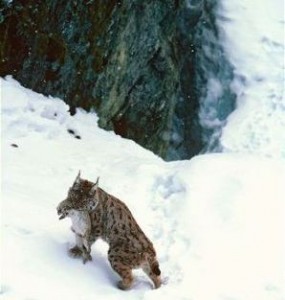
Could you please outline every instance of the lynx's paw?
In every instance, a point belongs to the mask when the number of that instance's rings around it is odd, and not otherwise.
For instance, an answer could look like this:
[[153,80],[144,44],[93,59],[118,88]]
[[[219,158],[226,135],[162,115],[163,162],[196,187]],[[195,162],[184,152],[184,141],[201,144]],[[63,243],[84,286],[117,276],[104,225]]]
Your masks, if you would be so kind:
[[118,281],[117,286],[119,289],[123,290],[127,290],[131,288],[131,284],[126,284],[121,280],[122,281]]
[[71,257],[75,258],[82,257],[83,251],[77,246],[75,246],[73,247],[68,250],[68,253]]
[[88,261],[92,261],[92,256],[90,255],[91,254],[86,252],[85,254],[83,251],[82,256],[83,260],[83,264],[84,264]]

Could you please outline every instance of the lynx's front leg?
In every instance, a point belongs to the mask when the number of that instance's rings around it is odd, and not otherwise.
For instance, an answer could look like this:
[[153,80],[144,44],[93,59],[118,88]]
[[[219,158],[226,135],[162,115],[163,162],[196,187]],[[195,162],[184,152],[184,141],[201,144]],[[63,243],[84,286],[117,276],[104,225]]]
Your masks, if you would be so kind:
[[91,229],[89,230],[88,230],[82,238],[83,247],[83,251],[82,258],[83,256],[83,261],[84,265],[87,261],[92,261],[91,250],[91,244],[90,233]]

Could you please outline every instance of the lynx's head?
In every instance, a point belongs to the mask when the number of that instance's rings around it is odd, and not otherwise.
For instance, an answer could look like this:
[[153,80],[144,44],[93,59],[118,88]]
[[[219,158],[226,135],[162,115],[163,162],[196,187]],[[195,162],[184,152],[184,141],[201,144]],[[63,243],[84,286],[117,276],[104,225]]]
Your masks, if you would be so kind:
[[99,181],[99,176],[97,179],[96,183],[80,178],[80,170],[73,184],[69,189],[68,194],[66,199],[59,203],[57,210],[58,215],[60,220],[68,216],[70,211],[72,210],[87,211],[91,211],[95,209],[98,203],[96,195],[97,190]]

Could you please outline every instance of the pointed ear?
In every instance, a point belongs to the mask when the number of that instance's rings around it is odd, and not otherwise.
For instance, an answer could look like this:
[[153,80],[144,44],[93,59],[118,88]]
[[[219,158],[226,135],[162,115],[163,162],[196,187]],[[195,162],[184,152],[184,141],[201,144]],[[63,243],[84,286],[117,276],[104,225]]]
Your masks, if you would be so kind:
[[99,177],[98,177],[96,182],[92,187],[90,191],[91,194],[95,194],[96,191],[99,185]]
[[80,177],[81,171],[79,170],[78,174],[74,182],[74,186],[76,184],[79,184],[80,180]]

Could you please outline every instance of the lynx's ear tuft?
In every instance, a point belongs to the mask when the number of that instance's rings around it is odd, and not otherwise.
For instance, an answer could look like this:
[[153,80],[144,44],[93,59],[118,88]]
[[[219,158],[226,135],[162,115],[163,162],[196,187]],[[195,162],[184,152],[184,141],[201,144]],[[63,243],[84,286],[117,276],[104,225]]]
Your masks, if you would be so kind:
[[76,184],[78,184],[80,183],[80,179],[81,171],[79,170],[78,174],[74,182],[74,186]]
[[90,192],[91,194],[95,194],[97,189],[99,185],[99,177],[98,177],[96,182],[91,188]]

